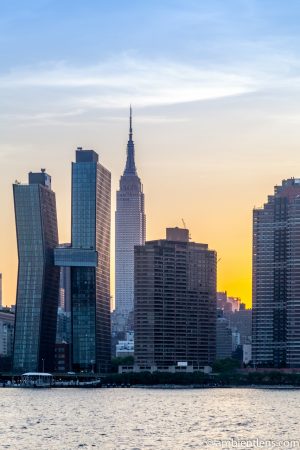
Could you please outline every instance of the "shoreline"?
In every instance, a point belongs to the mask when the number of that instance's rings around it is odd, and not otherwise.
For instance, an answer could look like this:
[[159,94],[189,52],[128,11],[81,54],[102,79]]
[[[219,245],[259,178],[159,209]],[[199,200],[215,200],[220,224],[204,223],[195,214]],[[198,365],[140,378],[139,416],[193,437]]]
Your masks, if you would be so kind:
[[212,389],[254,389],[277,390],[300,390],[300,386],[290,385],[264,385],[260,384],[238,385],[226,385],[222,386],[218,385],[200,385],[194,384],[188,385],[166,384],[147,385],[139,384],[132,385],[128,386],[116,385],[115,386],[109,385],[95,386],[81,385],[76,385],[60,385],[44,387],[31,387],[27,386],[15,385],[10,385],[0,386],[0,388],[15,389],[38,389],[36,390],[45,389],[129,389],[136,388],[134,389],[165,390],[185,390],[198,389],[196,390],[205,389],[203,390]]

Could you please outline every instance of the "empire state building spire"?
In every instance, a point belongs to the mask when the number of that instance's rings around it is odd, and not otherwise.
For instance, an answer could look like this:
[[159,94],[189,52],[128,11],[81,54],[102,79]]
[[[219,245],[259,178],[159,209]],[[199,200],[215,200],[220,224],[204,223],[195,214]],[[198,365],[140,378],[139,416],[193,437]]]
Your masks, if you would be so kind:
[[137,174],[135,163],[135,155],[134,142],[132,139],[132,133],[133,135],[132,128],[132,108],[130,104],[130,109],[129,130],[129,138],[127,146],[127,157],[126,166],[124,171],[124,175],[132,175],[136,176]]
[[132,108],[130,104],[130,120],[129,124],[130,122],[129,131],[129,140],[132,140]]
[[145,199],[141,179],[138,177],[134,159],[134,147],[132,125],[132,109],[130,105],[129,128],[129,137],[127,147],[127,159],[124,172],[120,179],[120,183],[116,198],[115,233],[115,300],[116,308],[115,319],[116,329],[121,332],[132,331],[132,313],[134,309],[134,247],[144,245],[146,238],[146,228]]

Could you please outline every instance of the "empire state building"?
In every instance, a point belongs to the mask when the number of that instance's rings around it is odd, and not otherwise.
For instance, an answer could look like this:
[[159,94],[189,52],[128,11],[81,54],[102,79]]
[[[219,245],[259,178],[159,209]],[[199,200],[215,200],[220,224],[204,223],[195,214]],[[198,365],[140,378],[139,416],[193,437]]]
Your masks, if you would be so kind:
[[137,174],[135,163],[135,153],[134,142],[132,138],[132,110],[130,106],[129,140],[127,146],[127,159],[124,172],[120,179],[120,186],[116,196],[115,233],[115,290],[116,312],[119,323],[123,323],[122,330],[128,329],[128,316],[133,312],[134,306],[134,245],[144,245],[146,237],[146,222],[143,187],[140,179]]

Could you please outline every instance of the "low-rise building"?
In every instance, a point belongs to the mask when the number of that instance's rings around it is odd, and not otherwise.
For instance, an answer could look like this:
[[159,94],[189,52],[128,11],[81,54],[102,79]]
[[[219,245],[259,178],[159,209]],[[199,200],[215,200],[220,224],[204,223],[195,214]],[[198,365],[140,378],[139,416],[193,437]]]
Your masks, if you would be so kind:
[[224,359],[232,357],[233,346],[233,342],[232,331],[229,325],[229,321],[223,317],[217,317],[216,336],[217,336],[216,343],[216,360]]
[[152,373],[157,372],[180,373],[189,373],[200,372],[208,374],[212,372],[212,366],[195,366],[186,362],[178,362],[177,365],[173,365],[164,367],[158,366],[156,364],[142,365],[138,364],[128,365],[120,365],[118,370],[120,374],[125,373],[131,373],[131,372],[135,373],[148,372]]
[[0,311],[0,356],[12,356],[13,351],[14,329],[15,315],[11,312],[9,308],[1,308]]
[[243,362],[245,365],[249,364],[252,360],[252,344],[243,344]]
[[134,356],[134,332],[127,332],[126,335],[126,340],[120,340],[116,346],[116,357],[121,357]]
[[56,343],[55,346],[55,371],[60,373],[64,373],[69,371],[71,369],[70,352],[70,344],[62,342],[60,343]]

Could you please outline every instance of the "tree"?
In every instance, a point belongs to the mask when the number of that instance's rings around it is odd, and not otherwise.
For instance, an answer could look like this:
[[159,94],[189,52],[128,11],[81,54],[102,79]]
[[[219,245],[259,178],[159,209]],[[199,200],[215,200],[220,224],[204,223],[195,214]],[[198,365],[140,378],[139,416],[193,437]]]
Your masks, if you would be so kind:
[[240,363],[238,360],[230,358],[226,358],[224,359],[216,360],[213,365],[212,368],[213,368],[213,372],[220,373],[232,372],[239,368],[240,368]]
[[134,364],[134,357],[132,356],[127,356],[125,357],[118,357],[112,358],[111,363],[111,368],[113,373],[117,373],[119,365],[127,365],[129,366]]

